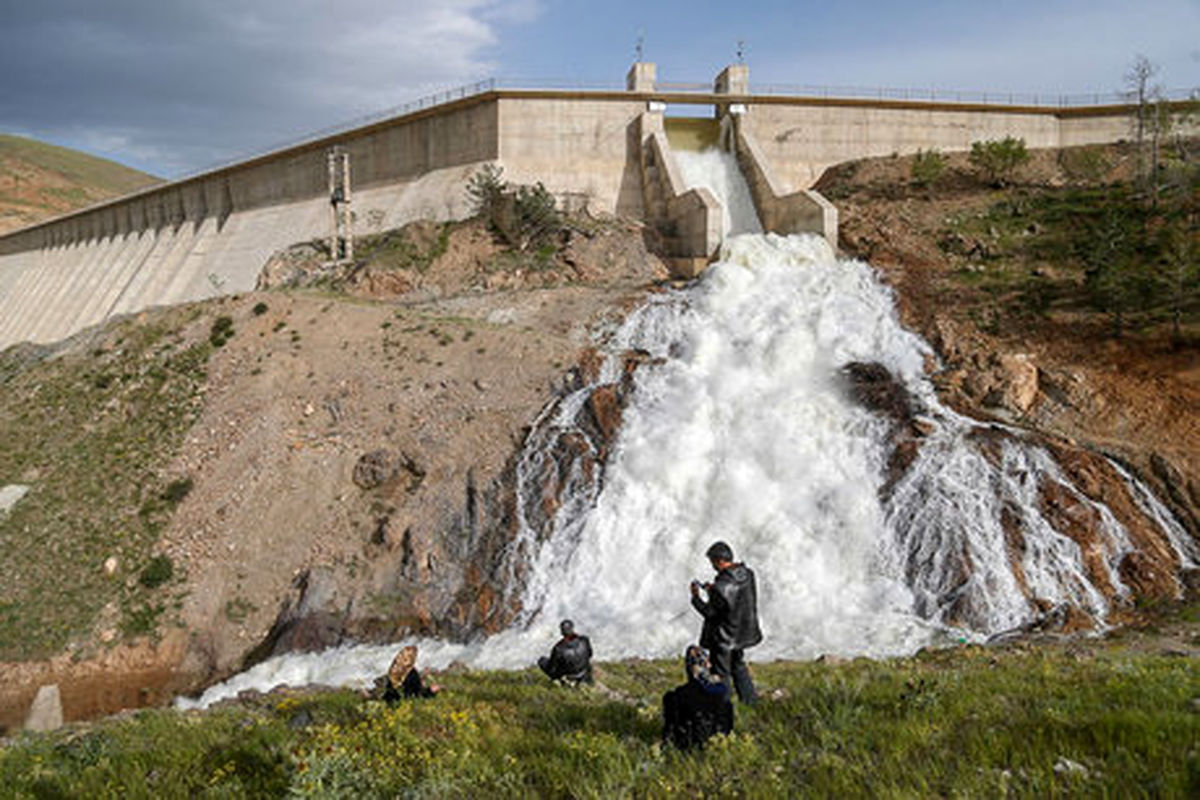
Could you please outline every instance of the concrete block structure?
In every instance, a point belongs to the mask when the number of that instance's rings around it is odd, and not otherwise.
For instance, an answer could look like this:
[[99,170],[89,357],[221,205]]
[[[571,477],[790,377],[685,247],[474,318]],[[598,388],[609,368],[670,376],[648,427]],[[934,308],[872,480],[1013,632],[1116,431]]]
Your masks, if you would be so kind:
[[1072,107],[882,98],[836,98],[754,91],[745,64],[731,65],[710,85],[668,85],[658,81],[654,63],[635,63],[622,90],[506,89],[491,81],[421,102],[396,114],[36,224],[0,237],[0,348],[22,341],[52,342],[121,313],[252,289],[270,255],[296,242],[346,236],[331,208],[330,152],[344,154],[345,198],[353,188],[353,234],[373,233],[421,218],[448,220],[469,214],[466,180],[484,163],[498,164],[511,183],[542,183],[564,207],[625,216],[659,227],[669,256],[681,274],[695,274],[719,246],[720,204],[710,193],[682,186],[673,167],[672,147],[704,145],[724,130],[723,145],[736,151],[767,231],[813,231],[836,242],[836,210],[809,189],[827,166],[850,159],[933,148],[948,151],[969,149],[971,142],[1017,135],[1034,147],[1110,142],[1127,136],[1129,108],[1119,105]]

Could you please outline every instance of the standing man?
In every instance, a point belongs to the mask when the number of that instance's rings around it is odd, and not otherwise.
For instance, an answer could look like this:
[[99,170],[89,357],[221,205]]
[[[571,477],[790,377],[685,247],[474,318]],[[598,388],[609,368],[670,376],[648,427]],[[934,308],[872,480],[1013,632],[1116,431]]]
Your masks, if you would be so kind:
[[592,650],[588,637],[576,633],[573,622],[566,618],[560,624],[561,640],[554,645],[549,657],[542,656],[538,660],[538,666],[550,679],[570,684],[593,683],[591,660]]
[[[717,541],[707,550],[706,555],[717,575],[713,582],[705,584],[693,580],[691,584],[692,606],[705,617],[699,644],[710,651],[713,671],[735,687],[739,700],[746,704],[753,704],[757,698],[752,680],[744,660],[744,650],[761,642],[762,635],[757,616],[757,593],[754,573],[742,563],[734,563],[732,549],[724,541]],[[707,591],[707,602],[700,598],[700,589]]]

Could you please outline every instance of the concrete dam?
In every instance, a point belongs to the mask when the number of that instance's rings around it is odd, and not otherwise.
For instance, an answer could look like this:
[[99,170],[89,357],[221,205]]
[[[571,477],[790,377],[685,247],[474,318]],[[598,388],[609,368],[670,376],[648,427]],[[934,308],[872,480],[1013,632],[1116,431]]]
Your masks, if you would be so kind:
[[846,160],[936,148],[944,152],[968,150],[972,142],[1014,136],[1034,148],[1113,142],[1128,135],[1128,107],[1122,104],[1047,105],[955,98],[815,96],[752,86],[745,64],[726,67],[710,85],[660,83],[653,63],[634,63],[623,90],[503,89],[489,82],[450,92],[389,117],[175,181],[18,230],[0,238],[0,349],[21,341],[54,342],[111,317],[154,307],[249,291],[272,253],[300,241],[327,239],[336,255],[358,235],[389,229],[419,218],[447,220],[469,215],[466,180],[485,163],[499,165],[512,183],[542,183],[566,210],[586,210],[638,219],[663,231],[667,257],[680,275],[695,275],[717,251],[721,238],[722,205],[708,190],[685,187],[673,151],[716,145],[735,153],[764,229],[776,233],[816,232],[837,246],[837,209],[809,188],[826,167]]

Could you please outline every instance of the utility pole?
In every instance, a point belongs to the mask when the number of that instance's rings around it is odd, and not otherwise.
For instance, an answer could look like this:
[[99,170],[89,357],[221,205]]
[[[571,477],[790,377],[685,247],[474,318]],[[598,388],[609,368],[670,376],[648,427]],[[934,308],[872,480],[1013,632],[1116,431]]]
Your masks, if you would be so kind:
[[329,244],[331,259],[334,264],[353,259],[353,243],[351,197],[350,159],[349,153],[341,146],[333,146],[328,152],[328,177],[330,198],[333,220],[332,232]]

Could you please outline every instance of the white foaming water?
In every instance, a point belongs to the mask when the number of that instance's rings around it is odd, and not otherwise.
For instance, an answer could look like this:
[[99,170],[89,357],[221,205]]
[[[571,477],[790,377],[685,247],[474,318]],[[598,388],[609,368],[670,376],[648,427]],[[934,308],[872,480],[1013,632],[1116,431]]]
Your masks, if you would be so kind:
[[[1102,620],[1108,609],[1103,594],[1089,581],[1078,544],[1054,530],[1039,512],[1038,485],[1045,479],[1062,485],[1073,500],[1096,512],[1107,551],[1106,579],[1124,594],[1117,566],[1129,546],[1125,531],[1110,512],[1073,489],[1046,452],[1009,435],[998,439],[990,459],[969,442],[989,429],[941,407],[922,367],[931,349],[898,323],[890,294],[863,262],[837,261],[822,238],[766,235],[734,236],[723,245],[722,258],[692,288],[656,295],[628,318],[606,347],[611,354],[641,348],[656,358],[636,371],[636,385],[599,492],[585,483],[558,508],[553,535],[539,545],[537,533],[523,524],[511,553],[527,552],[532,563],[521,600],[529,614],[504,633],[467,645],[422,640],[419,667],[443,667],[455,659],[480,668],[527,667],[557,639],[557,621],[568,616],[591,637],[598,659],[675,656],[699,635],[700,617],[689,607],[688,581],[712,578],[704,552],[713,539],[725,539],[758,576],[760,614],[766,640],[748,654],[755,659],[812,657],[822,653],[881,655],[905,653],[949,637],[981,639],[1035,617],[1026,593],[1053,603],[1071,602]],[[904,477],[884,493],[889,423],[847,400],[838,370],[853,361],[881,363],[904,385],[931,431]],[[205,705],[244,689],[315,683],[364,686],[384,671],[398,645],[351,648],[271,659],[181,706]],[[1019,576],[1011,569],[1002,517],[1018,518],[1025,534]],[[568,425],[587,393],[584,389],[547,412],[538,426]],[[1138,502],[1163,520],[1173,542],[1186,541],[1151,494],[1139,488]],[[615,357],[603,368],[600,383],[618,379],[622,367]],[[529,480],[540,455],[527,451],[519,479]],[[1175,543],[1181,563],[1191,564],[1194,554]],[[971,630],[951,628],[948,622],[969,619]]]
[[733,155],[717,149],[708,149],[702,152],[674,151],[675,160],[684,182],[688,188],[706,187],[722,202],[723,219],[723,236],[751,233],[762,233],[762,227],[757,215],[748,186]]

